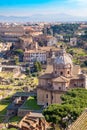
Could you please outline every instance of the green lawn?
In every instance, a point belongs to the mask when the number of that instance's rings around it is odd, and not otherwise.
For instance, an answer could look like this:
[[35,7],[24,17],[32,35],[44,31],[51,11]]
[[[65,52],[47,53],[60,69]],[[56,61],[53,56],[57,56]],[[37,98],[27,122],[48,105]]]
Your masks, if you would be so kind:
[[5,115],[7,111],[7,107],[9,104],[9,102],[0,102],[0,123],[2,123]]
[[82,57],[84,59],[85,56],[87,56],[87,51],[83,50],[85,49],[79,48],[70,48],[66,50],[68,51],[67,52],[73,55],[73,63],[76,64],[81,65],[82,64],[81,59]]
[[40,110],[41,108],[41,106],[37,105],[37,100],[33,97],[29,97],[28,99],[23,106],[24,107],[26,107],[26,109],[35,110]]
[[66,51],[69,52],[73,51],[74,55],[77,56],[87,56],[87,53],[84,49],[80,48],[71,48]]
[[0,123],[3,123],[4,117],[0,116]]
[[0,102],[0,115],[5,115],[6,113],[7,106],[9,105],[9,102]]
[[21,122],[21,117],[16,116],[9,119],[10,124],[11,123],[14,123],[15,124],[19,122],[20,120]]

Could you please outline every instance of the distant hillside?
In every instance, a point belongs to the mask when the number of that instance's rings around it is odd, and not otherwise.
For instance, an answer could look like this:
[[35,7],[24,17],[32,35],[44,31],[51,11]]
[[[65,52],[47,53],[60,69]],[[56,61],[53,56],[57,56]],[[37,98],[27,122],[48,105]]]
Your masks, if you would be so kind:
[[65,14],[51,14],[47,15],[35,14],[37,15],[27,16],[0,16],[0,22],[58,22],[56,21],[61,22],[67,22],[70,21],[68,22],[75,21],[87,21],[87,17],[78,17]]

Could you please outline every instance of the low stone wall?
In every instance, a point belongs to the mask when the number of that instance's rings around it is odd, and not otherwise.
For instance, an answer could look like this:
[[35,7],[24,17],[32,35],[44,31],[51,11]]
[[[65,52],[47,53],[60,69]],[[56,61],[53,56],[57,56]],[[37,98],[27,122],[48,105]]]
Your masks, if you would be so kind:
[[20,117],[24,117],[25,115],[30,113],[31,112],[42,113],[42,110],[31,110],[19,108],[18,111],[18,116]]
[[31,112],[30,110],[20,109],[18,109],[18,115],[19,117],[23,117],[27,114]]

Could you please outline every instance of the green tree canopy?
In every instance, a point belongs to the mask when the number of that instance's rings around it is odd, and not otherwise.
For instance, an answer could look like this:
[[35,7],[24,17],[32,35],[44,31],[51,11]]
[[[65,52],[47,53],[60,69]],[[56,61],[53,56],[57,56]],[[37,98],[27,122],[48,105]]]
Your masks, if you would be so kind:
[[14,50],[15,55],[23,55],[24,53],[22,49],[18,49]]
[[42,66],[40,62],[36,61],[34,64],[34,68],[35,72],[40,72],[42,70]]
[[54,34],[65,34],[71,37],[73,36],[75,31],[78,30],[79,24],[62,24],[58,25],[54,25],[50,26],[51,27],[47,29],[47,30],[48,35],[51,29],[53,33]]
[[62,104],[53,104],[47,107],[43,112],[43,114],[48,122],[52,122],[53,124],[57,124],[61,127],[59,128],[64,128],[64,129],[75,120],[77,119],[77,118],[86,107],[87,109],[87,90],[83,89],[73,89],[67,92],[65,93],[67,94],[62,95],[61,100],[62,98]]
[[15,56],[14,59],[16,65],[20,64],[19,63],[19,57],[17,56]]

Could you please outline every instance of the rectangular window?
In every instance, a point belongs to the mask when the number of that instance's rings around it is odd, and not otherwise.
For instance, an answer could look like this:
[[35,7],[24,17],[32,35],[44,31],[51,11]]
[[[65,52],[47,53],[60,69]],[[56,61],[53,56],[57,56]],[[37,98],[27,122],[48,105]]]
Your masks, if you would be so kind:
[[76,86],[76,84],[73,85]]
[[53,101],[53,96],[51,97],[52,99]]
[[46,98],[48,98],[48,94],[46,94]]
[[59,90],[61,90],[61,87],[59,87]]
[[48,106],[48,103],[45,104]]

